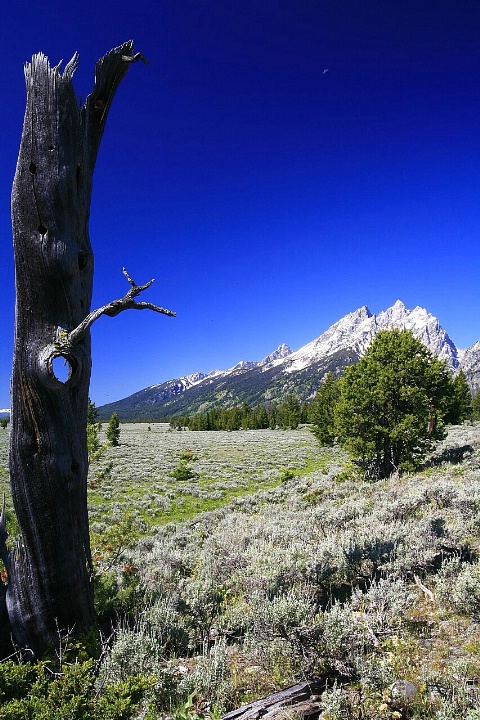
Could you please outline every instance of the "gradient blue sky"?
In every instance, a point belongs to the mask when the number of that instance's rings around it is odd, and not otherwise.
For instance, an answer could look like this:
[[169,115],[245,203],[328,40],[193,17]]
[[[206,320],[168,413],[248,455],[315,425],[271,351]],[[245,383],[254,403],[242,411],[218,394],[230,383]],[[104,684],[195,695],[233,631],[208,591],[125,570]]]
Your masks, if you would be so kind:
[[11,1],[1,11],[0,241],[1,245],[0,407],[8,407],[14,312],[14,276],[9,201],[23,119],[25,98],[23,63],[42,50],[54,64],[80,51],[75,90],[83,99],[92,87],[95,61],[112,47],[132,37],[151,64],[132,66],[112,105],[95,173],[90,230],[96,261],[93,307],[123,295],[128,287],[120,269],[125,265],[137,283],[157,279],[143,298],[178,311],[176,320],[146,312],[127,312],[114,319],[102,318],[94,325],[91,397],[98,405],[119,399],[147,386],[199,370],[226,369],[241,359],[259,360],[285,341],[295,350],[318,335],[341,316],[365,304],[375,313],[402,299],[410,309],[419,304],[435,314],[458,347],[467,347],[480,338],[478,278],[480,259],[480,5],[478,0],[179,0],[62,3]]

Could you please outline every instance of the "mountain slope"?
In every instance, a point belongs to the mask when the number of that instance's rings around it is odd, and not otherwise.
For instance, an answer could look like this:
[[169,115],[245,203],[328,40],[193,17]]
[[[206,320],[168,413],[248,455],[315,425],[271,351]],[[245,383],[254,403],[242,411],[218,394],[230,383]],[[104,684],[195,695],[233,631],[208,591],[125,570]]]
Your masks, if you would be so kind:
[[460,367],[464,372],[468,383],[473,393],[476,393],[480,388],[480,340],[469,348],[460,352],[460,359],[461,357]]
[[100,419],[105,419],[116,411],[121,420],[156,420],[174,415],[202,412],[217,406],[229,407],[246,402],[252,405],[284,399],[289,393],[295,393],[302,401],[314,397],[326,373],[331,372],[338,376],[346,366],[357,361],[380,330],[396,327],[410,329],[436,355],[447,362],[449,368],[455,372],[460,366],[460,360],[469,363],[470,381],[474,382],[475,372],[480,373],[480,342],[468,350],[459,352],[437,319],[424,308],[418,307],[411,311],[399,299],[392,307],[374,316],[366,305],[340,319],[317,338],[294,352],[284,343],[260,362],[242,361],[226,371],[215,370],[207,374],[197,373],[147,388],[124,399],[99,408]]

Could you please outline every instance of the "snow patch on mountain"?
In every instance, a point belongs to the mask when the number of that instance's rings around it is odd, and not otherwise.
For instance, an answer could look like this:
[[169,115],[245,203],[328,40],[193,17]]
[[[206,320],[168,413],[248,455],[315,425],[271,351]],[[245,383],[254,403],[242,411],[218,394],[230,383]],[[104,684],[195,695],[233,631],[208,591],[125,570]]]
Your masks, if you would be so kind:
[[290,356],[294,352],[287,344],[283,343],[277,347],[277,349],[268,355],[262,360],[257,364],[262,367],[274,362],[278,360],[282,360],[286,357]]
[[457,349],[435,317],[422,308],[418,307],[411,311],[406,308],[402,301],[397,300],[393,306],[377,315],[372,314],[366,305],[340,319],[319,337],[292,354],[286,362],[285,371],[291,373],[302,369],[341,350],[350,350],[362,356],[379,331],[392,328],[408,329],[428,347],[433,354],[446,361],[451,369],[456,369],[459,364]]
[[461,359],[461,368],[465,374],[468,383],[473,393],[476,393],[480,388],[480,339],[470,347],[459,352]]
[[369,310],[367,306],[363,306],[335,323],[319,337],[304,346],[290,356],[286,364],[285,371],[291,373],[303,369],[317,360],[328,356],[344,348],[351,348],[357,345],[362,352],[370,342],[375,334],[375,318]]
[[[204,373],[200,372],[196,372],[186,376],[177,379],[173,379],[166,382],[168,383],[182,385],[185,389],[190,386],[197,383],[206,377]],[[148,387],[143,390],[144,392],[166,385],[165,381],[164,383],[156,384]]]
[[473,366],[478,364],[480,360],[480,340],[475,343],[475,344],[468,348],[464,350],[460,351],[462,359],[462,367],[465,371],[470,370]]
[[239,362],[234,366],[225,372],[230,373],[235,371],[240,370],[250,369],[257,366],[258,364],[257,362],[253,361],[243,361],[243,360]]
[[[213,370],[207,374],[197,373],[198,379],[190,384],[198,384],[213,378],[217,378],[223,376],[225,377],[235,372],[248,370],[259,367],[262,367],[278,360],[282,360],[293,352],[291,348],[283,342],[278,348],[262,360],[258,362],[256,361],[240,361],[232,367],[226,370]],[[186,380],[189,378],[193,378],[193,374],[187,378],[182,378],[182,380]]]

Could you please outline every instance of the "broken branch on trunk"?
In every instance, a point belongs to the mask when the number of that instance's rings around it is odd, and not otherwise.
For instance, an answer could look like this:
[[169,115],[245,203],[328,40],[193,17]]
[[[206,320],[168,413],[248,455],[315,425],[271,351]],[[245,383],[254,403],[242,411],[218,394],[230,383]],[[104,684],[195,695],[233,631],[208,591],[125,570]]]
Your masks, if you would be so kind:
[[142,60],[144,64],[148,64],[148,62],[142,52],[137,52],[135,55],[131,56],[127,56],[123,55],[121,59],[125,62],[134,63],[140,60]]
[[139,286],[135,283],[128,273],[123,267],[123,273],[132,287],[122,298],[113,301],[91,312],[75,329],[70,332],[65,332],[62,328],[57,334],[55,345],[58,350],[68,349],[82,338],[94,322],[103,315],[113,317],[126,310],[132,309],[139,310],[148,309],[171,317],[175,317],[177,313],[148,302],[140,302],[134,301],[136,297],[153,283],[153,279],[143,285]]

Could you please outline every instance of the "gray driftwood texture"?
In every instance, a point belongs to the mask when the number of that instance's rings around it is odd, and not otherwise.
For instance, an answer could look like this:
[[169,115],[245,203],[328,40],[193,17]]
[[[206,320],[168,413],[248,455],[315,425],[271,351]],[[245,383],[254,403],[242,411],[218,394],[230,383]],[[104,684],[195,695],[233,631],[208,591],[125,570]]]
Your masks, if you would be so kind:
[[[47,645],[58,641],[59,632],[69,631],[78,636],[94,625],[92,574],[87,509],[87,460],[86,417],[91,366],[90,325],[102,314],[115,315],[123,310],[148,308],[167,314],[174,314],[148,303],[137,303],[134,298],[149,285],[137,286],[125,271],[131,289],[124,297],[90,313],[94,262],[88,228],[92,180],[97,154],[112,100],[131,63],[144,57],[134,53],[131,40],[108,53],[97,62],[94,88],[82,108],[78,105],[72,81],[79,57],[75,55],[63,71],[50,65],[44,54],[35,55],[25,68],[27,99],[23,131],[12,194],[12,214],[16,279],[16,305],[11,417],[10,470],[13,501],[21,532],[13,551],[6,548],[5,511],[0,518],[0,553],[8,573],[7,585],[0,582],[0,660],[11,651],[10,639],[27,654],[40,655]],[[58,361],[66,363],[69,374],[64,382],[54,372]]]
[[325,679],[315,678],[310,680],[301,682],[269,696],[249,703],[222,716],[222,720],[282,720],[288,716],[288,710],[292,717],[308,720],[321,720],[321,706],[319,694],[325,689]]

